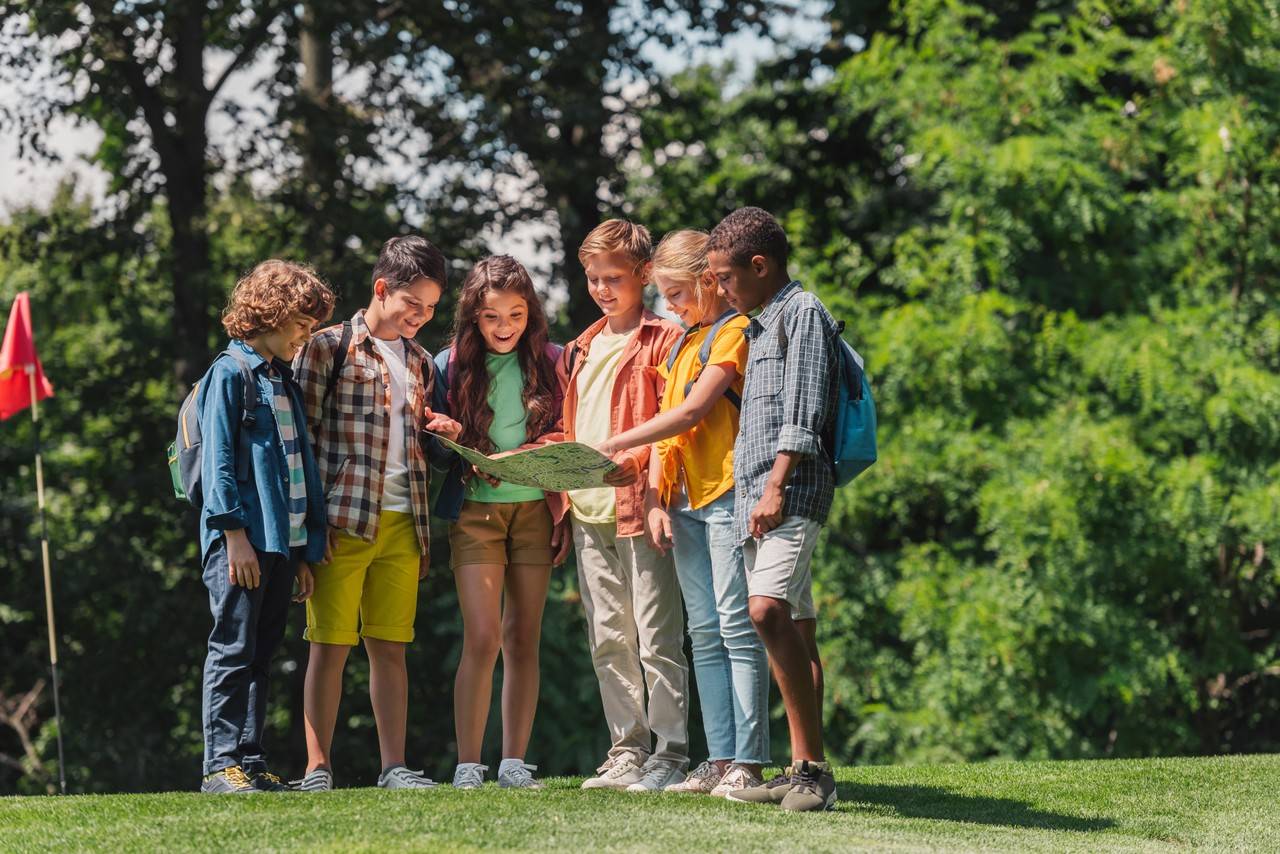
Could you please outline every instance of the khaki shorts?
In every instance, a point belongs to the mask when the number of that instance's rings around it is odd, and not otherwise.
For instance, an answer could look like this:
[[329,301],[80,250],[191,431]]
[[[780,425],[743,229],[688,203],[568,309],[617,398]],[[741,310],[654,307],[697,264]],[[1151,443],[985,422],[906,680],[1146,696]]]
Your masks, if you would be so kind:
[[759,539],[748,537],[743,545],[743,555],[748,585],[748,596],[764,596],[785,601],[790,605],[793,620],[816,619],[816,610],[812,596],[811,558],[821,529],[820,522],[799,516],[788,516],[778,526]]
[[344,531],[338,532],[332,562],[313,566],[315,585],[312,597],[306,602],[307,626],[303,636],[310,642],[354,646],[361,637],[404,643],[413,641],[419,582],[420,555],[414,517],[409,513],[382,511],[375,541],[370,544]]
[[545,500],[510,503],[490,503],[467,500],[464,504],[457,522],[450,526],[451,565],[455,570],[461,566],[483,564],[504,566],[518,564],[548,566],[552,563],[551,541],[553,521]]

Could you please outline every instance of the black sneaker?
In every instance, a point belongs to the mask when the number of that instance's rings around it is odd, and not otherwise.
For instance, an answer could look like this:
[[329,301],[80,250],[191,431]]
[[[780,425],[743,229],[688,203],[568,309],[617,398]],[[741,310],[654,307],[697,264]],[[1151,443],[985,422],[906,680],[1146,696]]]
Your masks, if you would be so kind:
[[263,791],[256,787],[253,782],[238,765],[232,765],[213,774],[204,776],[200,790],[205,793],[226,794],[253,794]]
[[825,762],[816,762],[805,760],[792,765],[793,772],[791,788],[781,803],[783,809],[791,811],[815,811],[828,810],[833,808],[837,798],[836,784],[829,764]]
[[251,781],[252,785],[260,791],[267,792],[276,792],[289,791],[289,787],[282,781],[280,777],[265,770],[248,774]]
[[793,783],[793,766],[787,766],[783,771],[761,785],[730,792],[726,794],[726,800],[742,803],[779,805],[791,790]]

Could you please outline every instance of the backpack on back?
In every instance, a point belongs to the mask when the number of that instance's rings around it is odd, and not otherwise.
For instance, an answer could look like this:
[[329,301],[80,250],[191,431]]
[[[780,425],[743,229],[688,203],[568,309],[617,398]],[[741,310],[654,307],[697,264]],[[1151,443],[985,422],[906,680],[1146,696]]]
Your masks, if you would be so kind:
[[[218,359],[229,356],[236,362],[241,374],[242,390],[240,406],[236,468],[237,479],[243,482],[249,480],[250,451],[245,441],[246,429],[256,426],[257,385],[248,362],[242,354],[229,348],[217,355],[203,378],[195,384],[184,400],[179,410],[176,438],[167,448],[167,458],[176,499],[187,501],[197,508],[202,505],[202,432],[198,399],[201,386],[206,383]],[[345,361],[352,333],[351,322],[343,323],[343,330],[339,346],[335,354],[324,398],[326,404]],[[251,404],[249,396],[252,390],[255,397]]]
[[842,321],[837,323],[836,345],[838,365],[837,399],[833,422],[833,436],[830,446],[836,486],[844,486],[877,460],[877,422],[875,406],[865,372],[863,359],[842,337],[845,325]]

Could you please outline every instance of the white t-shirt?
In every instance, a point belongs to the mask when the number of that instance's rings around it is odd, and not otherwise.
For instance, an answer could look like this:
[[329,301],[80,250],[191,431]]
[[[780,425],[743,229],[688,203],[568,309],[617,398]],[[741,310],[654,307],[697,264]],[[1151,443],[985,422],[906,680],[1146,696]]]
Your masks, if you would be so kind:
[[410,489],[410,479],[406,456],[405,417],[407,378],[405,347],[402,339],[384,340],[370,336],[387,366],[390,379],[390,391],[391,401],[386,470],[384,474],[382,509],[407,513],[412,512]]

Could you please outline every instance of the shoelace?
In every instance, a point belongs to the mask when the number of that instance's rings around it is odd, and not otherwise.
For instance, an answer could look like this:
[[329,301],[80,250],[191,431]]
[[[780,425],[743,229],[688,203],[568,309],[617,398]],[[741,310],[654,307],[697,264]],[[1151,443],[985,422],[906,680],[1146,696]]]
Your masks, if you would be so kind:
[[691,772],[686,779],[688,782],[701,782],[716,779],[722,779],[717,770],[715,765],[709,761],[704,761]]
[[747,769],[735,765],[729,769],[722,779],[720,784],[727,786],[738,788],[746,788],[748,784],[753,784],[754,781],[750,773]]
[[538,766],[534,765],[521,764],[514,766],[509,766],[504,775],[507,780],[522,786],[527,786],[536,782],[531,773]]
[[270,783],[277,785],[282,785],[283,783],[280,777],[272,773],[263,771],[265,772],[260,772],[259,776],[263,778]]
[[818,767],[810,764],[803,766],[795,766],[793,770],[793,774],[791,779],[793,791],[800,789],[818,790],[821,771]]
[[665,764],[655,764],[649,766],[643,773],[642,782],[648,784],[653,787],[660,787],[671,772],[671,768]]
[[791,769],[788,769],[772,777],[765,785],[769,788],[774,788],[783,785],[789,784],[794,782],[794,775],[790,773]]
[[455,776],[454,786],[471,785],[481,786],[484,782],[484,775],[488,768],[487,766],[480,765],[476,765],[462,770],[462,775],[460,779]]
[[240,788],[251,786],[252,782],[244,772],[240,766],[228,766],[224,772],[227,780],[235,787]]
[[611,779],[619,777],[631,772],[635,767],[633,762],[618,760],[601,775],[607,779]]

